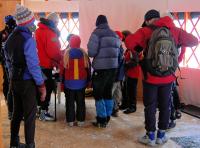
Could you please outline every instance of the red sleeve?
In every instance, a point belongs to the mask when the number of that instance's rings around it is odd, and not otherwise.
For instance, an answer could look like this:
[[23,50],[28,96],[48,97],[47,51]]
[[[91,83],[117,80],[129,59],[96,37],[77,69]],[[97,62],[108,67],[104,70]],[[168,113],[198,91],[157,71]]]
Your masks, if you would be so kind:
[[62,57],[61,55],[62,55],[61,51],[61,47],[60,42],[57,36],[54,32],[50,32],[50,30],[48,34],[45,34],[49,36],[47,37],[46,38],[46,45],[47,47],[45,49],[49,50],[45,52],[47,53],[47,54],[49,58],[51,58],[54,62],[59,63]]
[[152,31],[148,28],[146,27],[144,27],[140,29],[135,32],[135,33],[128,36],[125,41],[125,44],[128,50],[129,48],[132,52],[134,50],[136,46],[139,46],[143,48],[144,50],[146,47],[147,41],[150,37]]
[[177,45],[182,47],[181,50],[181,52],[178,58],[178,59],[179,64],[182,60],[185,53],[186,48],[183,47],[192,47],[198,45],[198,40],[195,36],[190,33],[188,33],[182,29],[180,28],[175,27],[176,32],[178,32],[178,36],[176,36],[177,38],[177,43],[178,41]]
[[176,29],[180,29],[179,30],[178,45],[186,47],[192,47],[198,44],[198,40],[195,36],[190,33],[188,33],[182,29],[178,28]]
[[186,48],[181,48],[181,52],[178,58],[178,63],[182,63],[181,62],[183,59],[184,53],[185,55]]
[[60,78],[63,79],[64,71],[64,63],[62,59],[60,62],[59,70],[60,68]]

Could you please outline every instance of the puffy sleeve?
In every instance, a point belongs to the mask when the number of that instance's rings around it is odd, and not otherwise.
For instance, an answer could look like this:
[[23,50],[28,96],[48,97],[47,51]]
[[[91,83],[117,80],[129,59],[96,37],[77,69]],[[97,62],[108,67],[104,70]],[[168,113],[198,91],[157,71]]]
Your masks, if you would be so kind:
[[138,30],[133,34],[131,34],[128,36],[127,37],[125,41],[126,48],[132,51],[136,50],[135,48],[139,46],[143,48],[144,49],[146,48],[147,40],[147,36],[148,32],[146,31],[148,31],[146,27],[144,28],[142,28]]
[[29,71],[33,78],[36,84],[37,85],[39,86],[43,84],[44,82],[44,80],[42,74],[41,69],[39,65],[39,61],[36,49],[36,44],[33,38],[29,38],[25,44],[24,47],[24,53],[26,61],[27,66]]
[[188,33],[182,29],[178,28],[179,30],[178,44],[181,46],[188,47],[192,47],[197,45],[198,44],[198,40],[195,36],[190,33]]
[[99,42],[99,37],[93,32],[90,37],[89,41],[87,45],[88,51],[88,56],[90,57],[94,57],[98,54]]

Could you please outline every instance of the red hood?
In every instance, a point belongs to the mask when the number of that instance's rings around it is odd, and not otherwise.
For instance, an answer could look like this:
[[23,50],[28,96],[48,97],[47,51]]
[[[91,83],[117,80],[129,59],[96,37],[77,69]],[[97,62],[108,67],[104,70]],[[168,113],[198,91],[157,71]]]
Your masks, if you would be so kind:
[[154,26],[155,25],[159,27],[165,26],[169,28],[169,29],[175,27],[175,23],[174,25],[173,20],[168,16],[164,16],[166,17],[163,17],[158,20],[154,22]]
[[50,28],[49,27],[42,23],[38,23],[38,27],[44,29]]

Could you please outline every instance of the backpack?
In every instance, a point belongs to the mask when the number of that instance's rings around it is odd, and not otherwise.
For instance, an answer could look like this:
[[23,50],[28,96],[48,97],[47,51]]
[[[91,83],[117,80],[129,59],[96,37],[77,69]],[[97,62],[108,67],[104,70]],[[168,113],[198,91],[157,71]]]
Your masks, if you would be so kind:
[[130,69],[139,65],[139,53],[137,52],[132,53],[131,51],[127,51],[130,52],[130,60],[125,62],[124,66],[125,70],[126,71]]
[[148,43],[148,45],[145,55],[145,63],[146,71],[153,75],[161,77],[170,75],[174,73],[178,67],[178,54],[179,56],[178,50],[175,44],[175,42],[170,31],[167,27],[157,27],[154,30]]

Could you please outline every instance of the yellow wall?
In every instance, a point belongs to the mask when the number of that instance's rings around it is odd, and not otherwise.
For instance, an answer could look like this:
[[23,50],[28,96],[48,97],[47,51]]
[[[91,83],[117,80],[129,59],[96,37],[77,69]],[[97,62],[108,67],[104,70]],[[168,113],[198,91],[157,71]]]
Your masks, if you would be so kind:
[[18,2],[19,4],[21,0],[0,0],[0,29],[3,29],[4,27],[4,23],[3,21],[5,16],[10,14],[13,15],[15,10],[15,7]]

